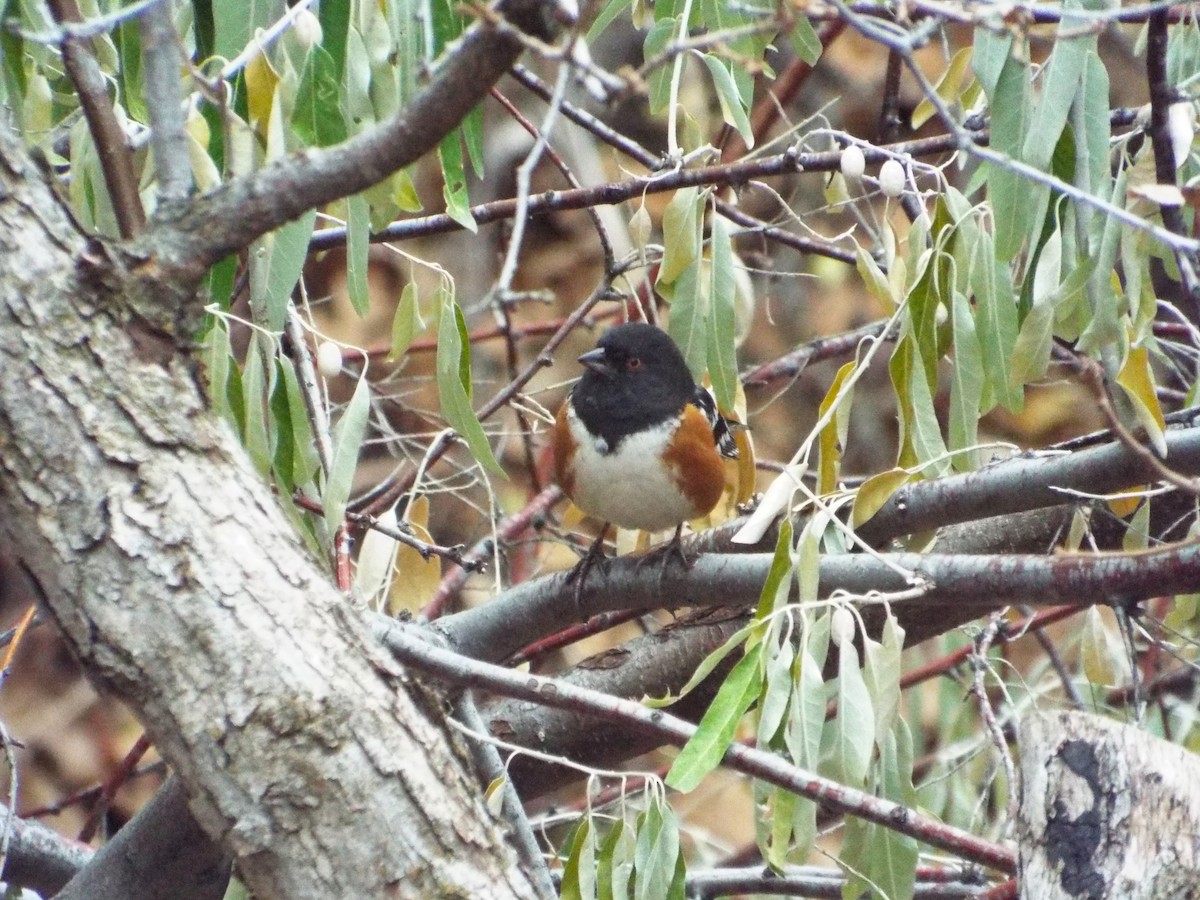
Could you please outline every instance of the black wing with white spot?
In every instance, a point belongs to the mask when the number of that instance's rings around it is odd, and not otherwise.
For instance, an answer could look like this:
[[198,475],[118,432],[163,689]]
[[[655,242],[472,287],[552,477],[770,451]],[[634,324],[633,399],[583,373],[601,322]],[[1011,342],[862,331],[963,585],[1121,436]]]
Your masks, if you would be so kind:
[[692,402],[704,413],[711,426],[715,442],[721,456],[730,459],[738,459],[738,449],[734,438],[732,425],[719,411],[714,397],[711,392],[702,386],[697,386]]

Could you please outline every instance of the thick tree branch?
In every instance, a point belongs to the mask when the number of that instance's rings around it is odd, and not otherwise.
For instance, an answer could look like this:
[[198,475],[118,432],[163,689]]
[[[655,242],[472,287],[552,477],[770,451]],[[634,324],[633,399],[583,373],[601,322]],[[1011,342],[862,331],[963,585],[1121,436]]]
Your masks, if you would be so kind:
[[437,700],[405,682],[303,547],[228,426],[211,414],[197,388],[193,366],[124,304],[134,277],[106,259],[73,227],[32,161],[0,130],[0,242],[14,260],[0,275],[0,530],[44,595],[49,613],[90,675],[130,704],[158,748],[188,787],[192,811],[206,832],[238,857],[239,872],[259,896],[429,897],[453,892],[480,897],[528,897],[531,885],[487,812]]
[[[1200,590],[1200,544],[1186,544],[1137,553],[1036,555],[971,555],[902,553],[877,555],[845,554],[823,556],[820,561],[820,596],[843,592],[862,599],[881,592],[896,595],[918,590],[920,595],[893,600],[893,608],[909,605],[952,604],[979,614],[1007,605],[1024,603],[1032,606],[1130,604],[1152,597]],[[486,605],[445,618],[435,625],[459,652],[476,659],[503,660],[537,634],[551,633],[573,622],[613,609],[674,609],[690,606],[739,607],[756,602],[772,562],[770,553],[705,555],[686,571],[668,569],[659,581],[632,556],[611,561],[603,574],[592,574],[580,589],[562,572],[511,588]]]
[[[632,699],[678,693],[703,659],[749,621],[748,610],[707,610],[684,618],[655,634],[639,637],[589,659],[559,676],[563,680],[612,695]],[[511,743],[590,766],[613,768],[658,746],[650,736],[617,727],[594,729],[579,713],[497,698],[481,706],[494,734]],[[1070,524],[1072,510],[1067,506],[951,526],[939,538],[938,547],[948,553],[1034,553],[1053,545]],[[899,604],[892,609],[906,633],[905,646],[913,646],[961,626],[983,614],[979,609],[952,602],[943,605]],[[530,756],[517,756],[510,765],[511,776],[524,797],[540,796],[577,777],[575,770],[545,764]],[[733,653],[701,684],[671,707],[674,713],[691,721],[699,721],[738,656]],[[1156,503],[1153,527],[1156,534],[1191,507],[1190,498],[1176,493]],[[1094,526],[1095,539],[1101,548],[1119,548],[1124,529],[1121,522],[1106,518]],[[882,619],[880,607],[870,606],[861,609],[868,632],[877,635]],[[910,673],[917,681],[929,677],[928,670]],[[832,653],[826,667],[837,668]]]
[[[86,846],[69,840],[39,823],[13,817],[9,826],[10,834],[7,852],[4,858],[0,878],[5,883],[30,888],[45,897],[53,896],[92,859],[92,850]],[[7,819],[14,815],[11,810],[0,805],[0,818]]]
[[420,158],[456,127],[520,55],[524,45],[514,28],[544,39],[552,37],[556,4],[542,0],[503,0],[497,10],[509,23],[503,27],[488,21],[476,25],[433,79],[394,119],[378,125],[334,147],[309,149],[284,158],[250,175],[227,182],[149,235],[142,248],[184,279],[199,280],[210,265],[310,209],[366,189]]
[[188,809],[186,792],[181,782],[173,776],[160,789],[149,803],[110,841],[99,850],[88,864],[56,896],[56,900],[89,900],[106,897],[120,897],[124,900],[219,900],[224,896],[230,876],[230,860],[223,850],[204,833]]
[[[1033,451],[973,472],[907,485],[892,495],[875,516],[858,529],[859,537],[878,546],[888,539],[958,522],[1061,504],[1084,495],[1101,495],[1120,491],[1160,479],[1155,465],[1119,441],[1070,453],[1051,455],[1053,451]],[[1166,430],[1168,453],[1163,463],[1180,474],[1200,474],[1200,426]]]

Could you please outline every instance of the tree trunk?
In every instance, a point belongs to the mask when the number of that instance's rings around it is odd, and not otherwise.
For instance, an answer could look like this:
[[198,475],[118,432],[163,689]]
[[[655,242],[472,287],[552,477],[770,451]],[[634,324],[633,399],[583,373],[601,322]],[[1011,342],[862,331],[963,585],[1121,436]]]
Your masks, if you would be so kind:
[[1130,726],[1078,712],[1028,715],[1020,726],[1022,794],[1017,839],[1020,850],[1021,896],[1033,900],[1119,900],[1186,900],[1200,895],[1200,757]]
[[123,259],[118,251],[80,235],[27,155],[0,129],[0,456],[0,538],[12,545],[66,639],[93,678],[128,702],[186,786],[197,821],[235,856],[239,872],[258,897],[521,897],[535,894],[483,804],[464,753],[457,751],[437,699],[412,683],[379,648],[301,545],[229,429],[206,409],[195,360],[164,324],[189,318],[168,285],[153,297],[155,261]]

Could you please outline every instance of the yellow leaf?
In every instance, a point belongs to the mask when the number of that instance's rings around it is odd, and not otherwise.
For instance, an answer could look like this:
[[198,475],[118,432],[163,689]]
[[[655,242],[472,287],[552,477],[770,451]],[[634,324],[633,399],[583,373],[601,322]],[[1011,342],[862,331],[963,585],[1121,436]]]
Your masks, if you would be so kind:
[[244,78],[247,94],[247,103],[251,125],[258,129],[261,134],[269,119],[279,79],[263,52],[258,52],[248,62],[244,71]]
[[849,391],[839,399],[843,385],[856,369],[856,362],[848,362],[839,369],[819,408],[819,418],[824,419],[836,402],[840,404],[821,431],[819,437],[818,494],[825,495],[835,490],[840,467],[840,459],[852,395]]
[[1123,519],[1133,514],[1138,508],[1144,497],[1146,486],[1141,486],[1131,490],[1131,492],[1112,496],[1107,501],[1107,505],[1114,515]]
[[[971,47],[964,47],[957,52],[951,60],[947,68],[934,87],[938,97],[948,104],[952,104],[958,97],[961,91],[964,77],[968,69],[971,57]],[[914,110],[912,117],[912,126],[914,130],[918,129],[935,114],[935,106],[927,99],[923,99]]]
[[1153,374],[1151,370],[1148,350],[1144,347],[1131,347],[1126,357],[1125,362],[1116,378],[1116,383],[1123,388],[1130,400],[1140,425],[1145,429],[1152,445],[1161,458],[1168,454],[1164,434],[1166,425],[1157,396]]
[[[388,612],[393,616],[405,609],[411,612],[416,612],[423,608],[433,596],[441,580],[441,566],[439,557],[432,555],[425,560],[417,549],[402,543],[399,547],[397,556],[396,573],[389,596]],[[427,543],[434,543],[428,531],[429,501],[426,496],[419,496],[410,503],[406,518],[414,537]]]
[[1080,648],[1082,668],[1085,675],[1092,684],[1100,686],[1109,686],[1117,684],[1119,680],[1118,668],[1115,662],[1111,638],[1097,607],[1089,607],[1085,613]]
[[894,493],[910,480],[912,476],[905,469],[895,468],[870,477],[860,486],[854,500],[851,516],[851,526],[857,528],[872,518]]

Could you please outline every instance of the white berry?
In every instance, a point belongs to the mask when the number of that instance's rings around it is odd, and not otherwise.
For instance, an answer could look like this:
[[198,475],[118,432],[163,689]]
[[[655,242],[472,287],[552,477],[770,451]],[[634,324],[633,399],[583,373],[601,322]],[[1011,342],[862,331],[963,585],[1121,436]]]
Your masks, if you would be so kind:
[[843,149],[840,159],[840,167],[842,175],[849,180],[856,180],[861,178],[864,173],[866,164],[864,153],[858,145],[849,145]]
[[853,640],[855,632],[855,617],[846,607],[839,607],[832,612],[831,624],[831,636],[836,644],[840,646],[845,643]]
[[887,159],[880,168],[879,178],[880,188],[884,195],[890,197],[897,197],[903,192],[906,180],[906,174],[903,166],[896,159]]
[[332,378],[338,375],[341,371],[343,363],[343,355],[339,345],[329,340],[320,344],[317,350],[317,369],[324,378]]

